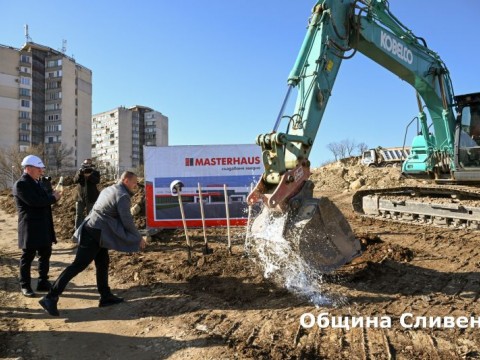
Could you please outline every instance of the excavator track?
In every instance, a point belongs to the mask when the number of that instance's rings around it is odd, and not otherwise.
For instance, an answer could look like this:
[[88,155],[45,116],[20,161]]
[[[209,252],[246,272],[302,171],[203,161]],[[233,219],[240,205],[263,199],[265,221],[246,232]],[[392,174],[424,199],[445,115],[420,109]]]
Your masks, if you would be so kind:
[[442,186],[417,186],[360,190],[354,194],[352,201],[354,211],[362,216],[381,220],[440,227],[476,230],[480,230],[480,188],[471,186],[440,185]]

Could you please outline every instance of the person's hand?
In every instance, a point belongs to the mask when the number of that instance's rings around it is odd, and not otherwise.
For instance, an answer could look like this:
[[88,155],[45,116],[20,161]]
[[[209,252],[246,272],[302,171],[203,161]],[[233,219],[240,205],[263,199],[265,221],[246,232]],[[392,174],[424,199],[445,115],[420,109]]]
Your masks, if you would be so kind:
[[132,216],[135,216],[139,214],[141,209],[140,205],[139,204],[135,204],[135,205],[131,207],[130,211]]
[[57,191],[53,191],[53,195],[55,198],[57,202],[62,196],[62,192]]

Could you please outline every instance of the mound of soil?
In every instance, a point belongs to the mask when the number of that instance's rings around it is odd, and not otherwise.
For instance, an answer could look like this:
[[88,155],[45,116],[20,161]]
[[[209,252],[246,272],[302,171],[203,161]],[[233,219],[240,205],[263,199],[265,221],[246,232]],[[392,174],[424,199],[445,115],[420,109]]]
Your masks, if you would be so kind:
[[[342,211],[362,245],[362,255],[331,274],[327,274],[319,280],[326,299],[331,301],[315,308],[309,300],[290,293],[266,279],[252,260],[244,252],[245,228],[232,228],[232,252],[227,249],[227,232],[225,228],[210,228],[206,233],[212,255],[204,255],[204,239],[201,229],[189,229],[188,234],[193,244],[192,261],[188,262],[183,230],[161,231],[155,235],[144,252],[132,254],[111,253],[111,279],[124,288],[154,297],[147,305],[133,308],[138,319],[154,319],[151,327],[137,334],[144,337],[174,337],[178,334],[187,339],[198,339],[219,349],[208,353],[211,358],[304,359],[326,358],[331,359],[471,359],[480,357],[480,334],[475,327],[408,328],[401,326],[399,319],[405,313],[421,316],[479,317],[480,311],[480,249],[478,245],[478,233],[385,222],[358,217],[351,209],[351,196],[356,189],[418,184],[415,180],[401,179],[399,168],[366,168],[353,159],[314,169],[311,178],[315,184],[315,194],[329,197]],[[306,313],[317,315],[328,312],[329,317],[391,317],[391,327],[320,327],[302,328],[299,318]],[[63,199],[54,207],[55,227],[60,240],[69,241],[72,235],[74,212],[73,185],[67,185]],[[12,196],[4,195],[1,199],[2,209],[15,214]],[[139,227],[145,227],[144,205],[136,220]],[[145,195],[140,192],[132,201],[143,205]],[[204,351],[197,349],[192,358]],[[126,358],[133,358],[133,354],[125,354]]]

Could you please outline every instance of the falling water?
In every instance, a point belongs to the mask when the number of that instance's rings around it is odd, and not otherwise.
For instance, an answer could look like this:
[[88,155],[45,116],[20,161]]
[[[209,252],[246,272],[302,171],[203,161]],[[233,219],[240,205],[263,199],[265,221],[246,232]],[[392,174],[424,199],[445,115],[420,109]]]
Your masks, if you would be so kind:
[[245,247],[248,254],[252,255],[255,260],[263,270],[265,278],[271,279],[278,285],[284,287],[291,292],[302,297],[306,298],[316,306],[331,304],[333,302],[323,294],[320,287],[322,279],[321,273],[309,266],[296,252],[292,250],[291,245],[283,236],[283,231],[287,217],[286,214],[272,214],[269,209],[264,209],[260,214],[255,221],[255,226],[247,230],[249,233],[246,239]]

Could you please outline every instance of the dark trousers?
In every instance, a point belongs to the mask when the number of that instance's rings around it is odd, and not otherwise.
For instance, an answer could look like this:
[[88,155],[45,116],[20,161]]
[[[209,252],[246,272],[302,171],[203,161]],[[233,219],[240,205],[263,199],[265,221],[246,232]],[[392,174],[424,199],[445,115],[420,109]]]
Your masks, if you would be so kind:
[[22,249],[22,254],[20,260],[20,285],[23,287],[31,286],[31,265],[37,253],[39,257],[38,262],[38,266],[39,280],[48,280],[49,267],[49,263],[52,251],[52,246],[48,246],[34,249]]
[[67,267],[60,275],[53,285],[48,295],[50,297],[54,298],[62,294],[65,288],[70,281],[72,279],[86,268],[93,261],[95,261],[97,289],[101,296],[104,297],[110,294],[110,289],[108,283],[109,258],[108,249],[100,247],[99,240],[93,237],[83,228],[81,235],[80,245],[78,246],[76,256],[72,264]]
[[93,203],[78,201],[76,203],[75,230],[78,228],[83,221],[85,217],[89,214],[92,209],[94,204]]

